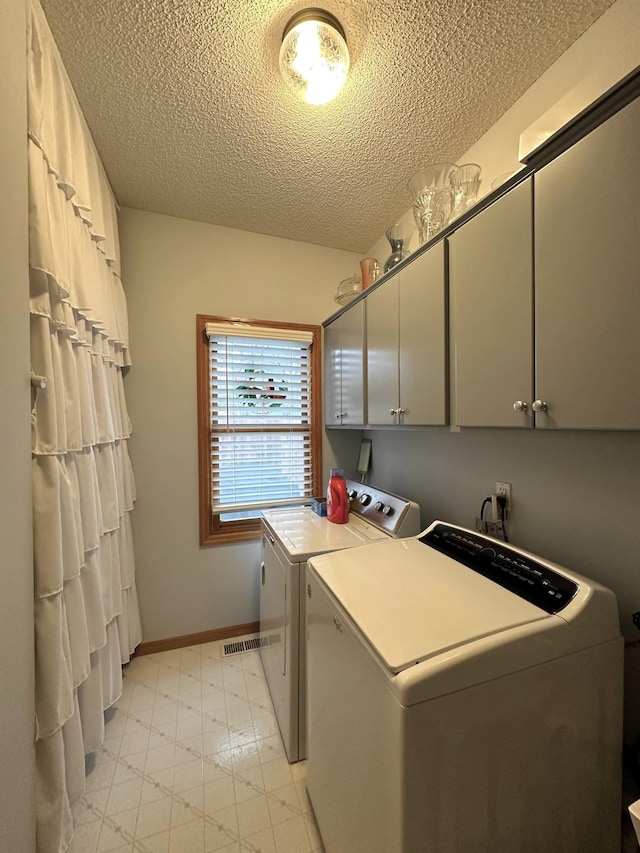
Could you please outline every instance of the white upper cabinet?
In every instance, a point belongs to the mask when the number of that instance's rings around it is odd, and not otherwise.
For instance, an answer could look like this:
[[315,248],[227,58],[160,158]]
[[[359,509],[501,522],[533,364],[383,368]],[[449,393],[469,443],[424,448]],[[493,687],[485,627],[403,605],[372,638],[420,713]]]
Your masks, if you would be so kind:
[[441,425],[447,422],[446,378],[445,247],[443,240],[416,258],[391,278],[366,296],[367,359],[367,408],[369,425]]
[[340,426],[361,425],[365,424],[365,366],[364,343],[364,301],[360,301],[346,311],[324,329],[324,349],[325,425],[330,426]]
[[537,396],[548,408],[536,417],[536,427],[548,428],[640,430],[640,173],[637,155],[640,142],[640,98],[628,105],[535,175],[535,307]]
[[531,409],[533,390],[533,312],[532,186],[529,178],[459,228],[449,239],[449,273],[453,351],[454,421],[461,426],[532,427]]

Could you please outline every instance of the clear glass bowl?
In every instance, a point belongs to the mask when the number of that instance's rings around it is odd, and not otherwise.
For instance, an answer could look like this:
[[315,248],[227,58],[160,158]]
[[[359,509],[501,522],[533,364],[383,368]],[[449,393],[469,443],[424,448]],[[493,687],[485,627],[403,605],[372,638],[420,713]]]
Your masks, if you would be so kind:
[[352,301],[362,290],[362,281],[360,275],[355,275],[341,281],[338,286],[334,301],[341,305],[345,305]]

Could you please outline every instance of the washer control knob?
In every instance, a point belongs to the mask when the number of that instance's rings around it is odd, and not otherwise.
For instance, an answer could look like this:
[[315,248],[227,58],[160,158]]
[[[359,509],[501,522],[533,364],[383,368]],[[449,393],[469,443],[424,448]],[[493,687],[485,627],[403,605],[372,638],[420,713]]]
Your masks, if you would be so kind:
[[542,412],[546,412],[548,409],[547,403],[543,401],[539,400],[534,400],[532,405],[533,411],[537,413]]
[[376,503],[374,508],[378,511],[383,511],[384,507],[384,505],[380,502],[379,501]]
[[392,507],[388,505],[382,507],[382,514],[388,517],[392,515],[394,511]]
[[357,491],[354,489],[352,489],[348,491],[348,497],[350,501],[351,501],[355,500],[357,496]]
[[526,412],[528,409],[528,405],[526,402],[518,400],[513,405],[513,410],[516,412]]
[[364,506],[366,506],[371,503],[372,498],[370,497],[372,496],[366,493],[363,493],[360,497],[360,503]]

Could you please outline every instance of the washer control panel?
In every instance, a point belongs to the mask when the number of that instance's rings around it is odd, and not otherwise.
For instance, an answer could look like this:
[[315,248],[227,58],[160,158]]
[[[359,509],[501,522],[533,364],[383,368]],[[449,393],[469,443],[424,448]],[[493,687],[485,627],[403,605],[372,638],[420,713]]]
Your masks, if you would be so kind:
[[578,591],[577,583],[540,562],[523,555],[518,551],[493,539],[452,526],[440,523],[419,538],[421,542],[454,559],[551,614],[557,614],[568,604]]
[[409,536],[419,532],[419,510],[413,502],[394,494],[385,492],[370,485],[347,480],[347,490],[350,503],[350,512],[363,519],[372,523],[377,527],[394,536],[399,534]]

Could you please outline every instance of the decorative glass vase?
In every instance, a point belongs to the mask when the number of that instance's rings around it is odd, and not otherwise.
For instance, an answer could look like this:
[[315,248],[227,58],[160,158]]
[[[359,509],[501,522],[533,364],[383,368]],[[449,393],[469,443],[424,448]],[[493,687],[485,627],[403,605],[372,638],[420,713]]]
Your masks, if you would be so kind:
[[480,181],[480,166],[471,163],[458,166],[449,176],[452,192],[452,209],[449,221],[459,216],[472,206],[476,202]]
[[421,245],[427,242],[447,225],[451,214],[453,198],[452,187],[450,180],[451,175],[457,168],[456,164],[444,162],[426,165],[410,179],[408,187],[413,197],[412,209],[418,231]]
[[408,247],[409,243],[415,232],[415,227],[409,223],[398,222],[385,231],[385,235],[390,244],[392,252],[386,260],[384,266],[385,273],[410,255],[410,251]]

